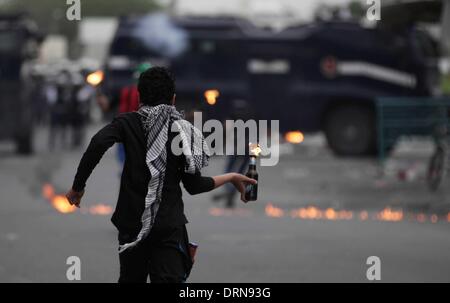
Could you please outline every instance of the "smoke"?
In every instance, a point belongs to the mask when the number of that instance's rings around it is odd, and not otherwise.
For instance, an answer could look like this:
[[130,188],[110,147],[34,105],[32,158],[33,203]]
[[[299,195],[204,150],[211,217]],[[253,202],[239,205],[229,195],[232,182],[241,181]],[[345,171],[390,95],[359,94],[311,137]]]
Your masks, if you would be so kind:
[[187,33],[183,30],[175,26],[168,16],[162,13],[158,13],[156,14],[148,15],[139,20],[136,27],[133,28],[131,35],[138,37],[148,48],[157,52],[165,57],[173,58],[184,52],[188,45],[188,40]]

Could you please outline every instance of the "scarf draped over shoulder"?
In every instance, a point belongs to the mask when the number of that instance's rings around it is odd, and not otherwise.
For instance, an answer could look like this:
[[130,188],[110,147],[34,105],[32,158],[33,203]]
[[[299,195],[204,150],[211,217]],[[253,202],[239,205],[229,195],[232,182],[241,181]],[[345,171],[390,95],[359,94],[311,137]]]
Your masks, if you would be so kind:
[[145,200],[145,208],[143,212],[141,220],[142,226],[138,235],[133,242],[124,244],[119,247],[119,254],[127,249],[136,245],[148,236],[154,224],[161,200],[167,160],[167,143],[169,136],[169,128],[171,125],[171,131],[177,132],[179,137],[175,137],[181,144],[181,148],[185,161],[184,165],[186,173],[194,174],[199,173],[202,168],[208,165],[209,153],[210,153],[201,131],[196,128],[189,122],[183,119],[183,115],[177,111],[175,107],[163,104],[152,107],[148,106],[143,106],[138,110],[145,134],[146,138],[146,163],[151,175]]

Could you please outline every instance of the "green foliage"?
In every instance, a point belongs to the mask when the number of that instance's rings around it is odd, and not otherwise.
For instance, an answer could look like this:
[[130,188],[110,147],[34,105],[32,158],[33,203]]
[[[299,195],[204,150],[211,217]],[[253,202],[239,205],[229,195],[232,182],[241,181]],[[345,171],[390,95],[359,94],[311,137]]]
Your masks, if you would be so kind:
[[366,9],[363,5],[363,3],[359,0],[352,0],[348,5],[348,7],[353,18],[358,19],[362,18],[366,13]]
[[450,95],[450,74],[446,75],[443,75],[442,80],[442,89],[444,94],[446,95]]

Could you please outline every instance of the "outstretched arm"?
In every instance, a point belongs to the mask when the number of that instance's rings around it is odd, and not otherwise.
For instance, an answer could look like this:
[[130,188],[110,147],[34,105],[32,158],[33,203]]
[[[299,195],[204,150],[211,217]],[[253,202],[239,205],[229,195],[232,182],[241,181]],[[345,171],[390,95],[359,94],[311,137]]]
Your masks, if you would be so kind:
[[258,182],[255,180],[247,177],[241,174],[235,173],[229,173],[221,175],[210,177],[202,176],[200,173],[196,174],[192,174],[184,173],[182,180],[185,188],[189,194],[194,195],[210,191],[214,189],[222,186],[227,183],[232,183],[235,187],[241,194],[241,199],[243,202],[247,202],[245,199],[245,185],[248,183],[252,184],[256,184]]
[[122,141],[122,134],[117,120],[115,119],[99,131],[92,139],[79,164],[73,183],[72,188],[67,192],[66,196],[70,204],[79,207],[86,183],[87,180],[98,163],[104,154],[114,143]]
[[245,198],[245,188],[246,184],[255,184],[258,182],[257,181],[246,176],[241,174],[235,173],[229,173],[225,174],[212,177],[214,181],[215,187],[213,188],[217,188],[227,183],[232,183],[236,189],[240,192],[241,196],[241,200],[244,202],[248,202]]

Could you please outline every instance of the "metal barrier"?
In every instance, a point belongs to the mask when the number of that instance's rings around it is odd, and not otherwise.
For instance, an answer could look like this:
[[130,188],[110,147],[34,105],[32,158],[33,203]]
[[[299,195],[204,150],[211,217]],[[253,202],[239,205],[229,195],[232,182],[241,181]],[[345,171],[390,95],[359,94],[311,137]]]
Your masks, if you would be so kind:
[[390,98],[380,98],[376,100],[378,147],[378,157],[380,164],[383,164],[389,151],[400,137],[407,136],[431,136],[435,139],[440,130],[445,130],[445,134],[448,134],[449,125],[450,103],[450,97],[401,97]]

